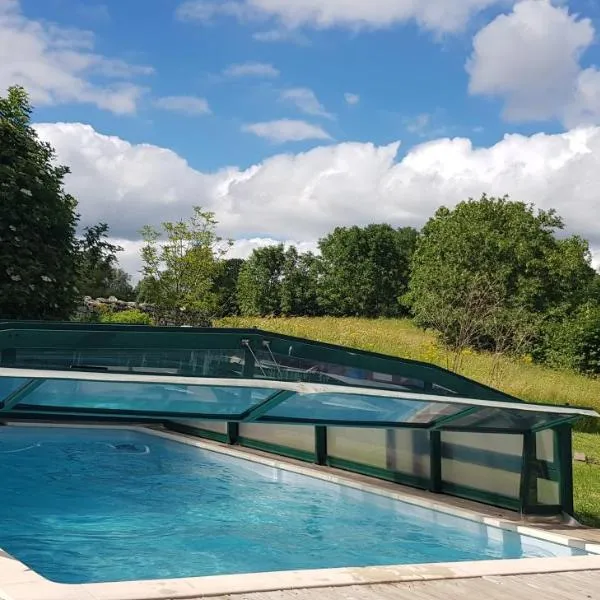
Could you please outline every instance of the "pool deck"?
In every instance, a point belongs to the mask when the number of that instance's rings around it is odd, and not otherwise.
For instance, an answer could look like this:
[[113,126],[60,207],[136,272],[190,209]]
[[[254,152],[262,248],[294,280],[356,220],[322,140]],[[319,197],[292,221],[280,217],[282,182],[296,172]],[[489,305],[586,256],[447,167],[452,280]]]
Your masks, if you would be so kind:
[[[294,590],[221,596],[213,597],[213,600],[473,600],[477,598],[486,600],[600,600],[600,571],[584,571],[575,573],[564,573],[476,578],[404,583],[301,590]],[[189,600],[201,600],[202,597],[197,597]]]

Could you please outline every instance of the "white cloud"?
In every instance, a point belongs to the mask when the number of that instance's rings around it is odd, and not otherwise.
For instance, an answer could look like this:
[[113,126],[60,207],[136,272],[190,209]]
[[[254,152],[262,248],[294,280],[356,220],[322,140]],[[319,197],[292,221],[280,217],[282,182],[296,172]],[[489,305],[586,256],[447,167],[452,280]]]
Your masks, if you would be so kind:
[[332,114],[327,111],[317,98],[314,92],[308,88],[292,88],[281,91],[280,97],[282,100],[293,104],[303,113],[313,116],[318,116],[328,118],[334,118]]
[[34,104],[43,105],[66,103],[87,103],[118,114],[130,114],[135,112],[138,101],[145,88],[128,81],[139,75],[147,75],[153,72],[152,67],[129,64],[123,60],[106,57],[94,52],[95,39],[91,32],[60,27],[51,23],[32,20],[24,16],[17,0],[0,0],[0,94],[10,85],[21,84],[27,89]]
[[590,19],[580,19],[565,7],[554,6],[549,0],[524,0],[516,4],[511,14],[498,16],[474,36],[473,53],[466,66],[470,76],[469,93],[499,97],[504,101],[504,118],[514,121],[560,119],[567,127],[600,123],[600,73],[594,68],[583,69],[580,63],[581,55],[594,41],[595,31]]
[[348,92],[344,94],[344,98],[348,105],[355,105],[359,103],[360,101],[360,96],[357,94]]
[[513,0],[375,0],[370,2],[359,0],[229,0],[222,1],[209,0],[188,0],[180,5],[177,10],[177,16],[183,20],[209,22],[220,16],[234,17],[243,22],[261,22],[273,20],[285,30],[306,27],[322,29],[337,27],[344,27],[352,29],[373,29],[384,28],[400,23],[414,21],[424,29],[441,33],[458,31],[466,25],[471,17],[493,5],[509,3]]
[[317,140],[331,139],[329,134],[325,130],[320,127],[301,120],[283,119],[271,121],[243,125],[242,130],[267,139],[275,143],[282,143],[290,141]]
[[167,96],[155,100],[154,105],[161,109],[193,116],[210,114],[210,108],[206,99],[192,96]]
[[248,62],[244,63],[231,65],[224,70],[223,74],[228,77],[260,77],[275,78],[279,76],[280,74],[279,70],[275,68],[272,64],[256,62]]
[[86,124],[38,124],[39,136],[55,145],[59,159],[73,168],[66,180],[67,189],[79,199],[83,226],[105,220],[116,238],[134,240],[141,225],[189,217],[194,204],[216,212],[222,235],[239,239],[265,238],[306,241],[316,240],[336,226],[388,222],[397,225],[422,226],[440,205],[450,206],[469,197],[478,197],[483,191],[493,195],[511,194],[512,199],[535,203],[541,209],[555,208],[566,220],[569,232],[581,234],[600,252],[600,178],[600,128],[594,127],[553,135],[510,135],[491,147],[474,148],[468,139],[439,139],[414,147],[404,157],[398,157],[398,143],[379,147],[366,143],[344,143],[315,148],[305,153],[277,155],[247,169],[230,168],[209,174],[195,170],[171,150],[146,144],[131,144],[119,138],[102,135]]

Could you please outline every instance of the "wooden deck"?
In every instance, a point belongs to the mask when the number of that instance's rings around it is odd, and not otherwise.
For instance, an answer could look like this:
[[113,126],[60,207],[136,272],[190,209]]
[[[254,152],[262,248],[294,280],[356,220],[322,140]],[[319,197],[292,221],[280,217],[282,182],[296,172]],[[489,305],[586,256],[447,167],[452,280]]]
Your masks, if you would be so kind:
[[311,589],[303,590],[299,589],[275,592],[246,594],[212,597],[212,600],[600,600],[600,571],[583,571],[562,573],[446,580],[365,586]]

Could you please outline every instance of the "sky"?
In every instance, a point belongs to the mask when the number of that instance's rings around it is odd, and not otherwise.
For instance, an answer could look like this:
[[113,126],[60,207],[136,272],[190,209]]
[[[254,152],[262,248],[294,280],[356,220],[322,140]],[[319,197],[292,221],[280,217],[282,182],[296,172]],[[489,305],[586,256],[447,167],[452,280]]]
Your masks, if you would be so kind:
[[600,264],[600,3],[594,0],[31,0],[0,0],[0,95],[13,84],[25,85],[35,108],[33,118],[39,136],[55,146],[58,162],[71,166],[64,187],[78,199],[82,226],[108,222],[112,238],[125,248],[120,263],[137,279],[141,226],[188,218],[196,205],[216,213],[220,235],[236,240],[230,256],[245,256],[256,246],[283,241],[309,250],[334,227],[384,222],[397,226],[422,226],[437,209],[485,193],[556,209],[566,222],[566,231],[589,239],[596,263]]

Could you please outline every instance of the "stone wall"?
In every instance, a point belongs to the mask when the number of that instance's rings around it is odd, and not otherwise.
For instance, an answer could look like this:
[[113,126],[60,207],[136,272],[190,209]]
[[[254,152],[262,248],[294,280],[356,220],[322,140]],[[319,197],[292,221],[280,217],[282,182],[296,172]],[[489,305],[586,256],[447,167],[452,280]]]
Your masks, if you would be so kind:
[[207,315],[198,312],[159,307],[153,304],[123,301],[113,296],[106,298],[92,298],[86,295],[78,311],[77,320],[84,321],[99,321],[101,316],[108,313],[115,313],[132,310],[137,310],[149,315],[156,326],[181,326],[208,327],[212,326],[211,320]]

